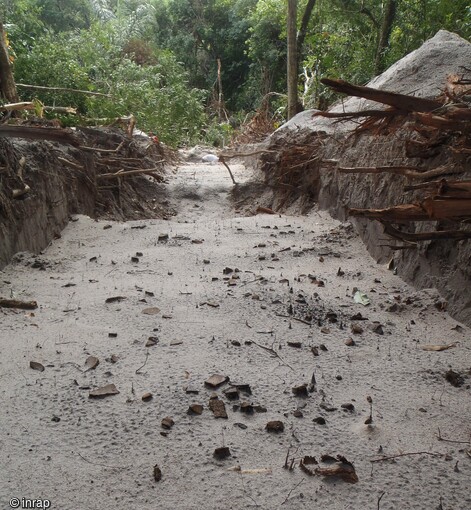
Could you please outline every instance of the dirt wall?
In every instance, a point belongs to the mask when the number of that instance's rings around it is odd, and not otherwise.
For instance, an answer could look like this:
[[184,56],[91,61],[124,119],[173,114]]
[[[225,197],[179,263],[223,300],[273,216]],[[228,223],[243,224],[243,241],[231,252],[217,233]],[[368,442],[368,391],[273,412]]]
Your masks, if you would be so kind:
[[[149,218],[161,218],[173,213],[165,205],[164,167],[162,161],[166,159],[166,149],[140,137],[129,138],[123,133],[82,127],[76,134],[80,147],[45,141],[29,141],[16,138],[0,137],[0,269],[9,263],[15,253],[25,251],[38,253],[59,235],[73,214],[83,214],[93,217],[119,220]],[[129,170],[150,169],[155,170],[157,164],[161,171],[150,176],[135,175],[119,179],[97,179],[102,173],[117,172],[121,167]],[[118,152],[114,152],[115,147],[122,147]],[[26,188],[27,192],[17,195]]]
[[[75,171],[58,160],[58,146],[47,142],[30,143],[17,140],[13,142],[5,138],[0,138],[0,163],[5,169],[0,176],[0,268],[4,267],[16,252],[25,251],[36,253],[45,248],[55,236],[59,236],[61,231],[67,223],[71,214],[80,212],[89,215],[94,215],[96,194],[90,180],[94,174],[91,157],[86,158],[89,164],[85,166],[84,173]],[[26,184],[31,190],[17,199],[12,198],[13,190],[23,190]]]
[[[396,175],[341,174],[326,161],[337,160],[339,166],[356,167],[406,165],[430,169],[446,163],[459,164],[462,172],[457,179],[471,178],[470,156],[457,156],[447,148],[454,140],[446,140],[441,148],[421,158],[410,157],[406,149],[407,141],[414,137],[413,133],[401,129],[381,136],[368,134],[352,135],[352,131],[359,125],[350,121],[339,123],[332,119],[313,117],[314,111],[307,111],[298,115],[272,135],[268,147],[278,152],[262,157],[261,166],[269,186],[278,187],[278,195],[286,195],[286,175],[292,175],[289,170],[298,153],[299,165],[296,169],[296,179],[289,181],[291,202],[299,201],[302,194],[311,207],[316,203],[339,219],[347,219],[347,208],[381,208],[414,201],[417,195],[412,192],[404,193],[404,186],[412,183],[411,179]],[[399,274],[406,280],[421,288],[435,287],[448,303],[448,309],[454,317],[471,325],[471,241],[430,241],[419,243],[418,249],[392,251],[387,245],[394,244],[383,233],[382,227],[378,222],[366,220],[354,220],[354,224],[372,256],[378,261],[384,263],[392,258]],[[382,75],[374,79],[369,85],[377,88],[435,99],[443,88],[448,74],[459,73],[471,60],[471,44],[455,34],[441,31],[417,50],[395,64]],[[378,108],[377,104],[352,97],[336,105],[330,110],[339,112]],[[451,227],[445,223],[424,222],[412,224],[412,231],[416,232]],[[306,183],[318,183],[306,193]],[[313,134],[317,135],[317,142],[313,143]]]

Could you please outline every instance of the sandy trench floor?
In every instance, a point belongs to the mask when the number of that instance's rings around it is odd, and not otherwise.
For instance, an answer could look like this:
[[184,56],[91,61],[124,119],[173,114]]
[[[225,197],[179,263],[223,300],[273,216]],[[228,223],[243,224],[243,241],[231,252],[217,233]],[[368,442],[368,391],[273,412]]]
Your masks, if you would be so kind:
[[[231,182],[222,164],[182,166],[169,185],[170,200],[179,213],[169,221],[159,220],[113,223],[77,216],[43,254],[20,256],[0,273],[0,296],[37,301],[39,308],[33,312],[0,308],[0,508],[8,509],[11,497],[47,498],[56,509],[304,509],[422,509],[463,510],[471,508],[470,330],[436,308],[441,301],[433,290],[415,291],[390,270],[373,262],[351,228],[315,211],[306,217],[262,214],[247,217],[235,212],[230,201]],[[307,455],[320,460],[322,454],[342,455],[354,464],[359,483],[303,472],[298,461]],[[213,392],[225,403],[228,419],[215,418],[208,405]],[[113,383],[120,393],[101,399],[88,398],[91,390]],[[231,401],[224,393],[232,384],[250,384],[251,395],[240,391],[240,399]],[[230,381],[214,390],[203,384],[213,373],[228,376]],[[465,377],[462,387],[452,386],[443,376],[450,368]],[[310,383],[314,373],[316,384],[306,397],[294,395],[291,388]],[[369,307],[355,302],[351,295],[355,286],[371,299]],[[452,344],[457,346],[440,352],[422,350],[423,344]],[[216,447],[228,446],[231,456],[220,461],[212,455]],[[266,432],[266,423],[275,420],[283,421],[284,432]],[[187,415],[189,405],[197,403],[205,407],[201,415]],[[85,361],[91,355],[100,359],[97,368],[86,371]],[[240,182],[251,178],[242,166],[233,167]],[[255,412],[247,414],[240,411],[241,401],[254,405]],[[166,416],[176,422],[169,431],[160,426]],[[43,373],[29,368],[30,360],[45,366]],[[372,425],[364,424],[371,411],[366,397],[372,397]],[[163,473],[160,481],[153,480],[156,463]],[[158,337],[157,345],[145,347],[149,337]],[[126,299],[105,304],[105,300],[118,295]],[[362,327],[363,333],[351,333],[352,323]],[[154,395],[150,402],[140,399],[148,391]],[[307,465],[312,472],[329,464]],[[351,320],[358,313],[368,320]],[[240,271],[224,274],[225,267]],[[351,337],[356,345],[344,343]]]

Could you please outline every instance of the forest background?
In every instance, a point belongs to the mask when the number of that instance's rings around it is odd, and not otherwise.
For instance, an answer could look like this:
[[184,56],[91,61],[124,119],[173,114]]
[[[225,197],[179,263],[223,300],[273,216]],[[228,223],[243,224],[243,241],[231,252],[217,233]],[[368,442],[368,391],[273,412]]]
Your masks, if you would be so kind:
[[[287,118],[287,0],[0,0],[0,20],[3,24],[20,100],[37,102],[39,111],[42,105],[75,107],[79,114],[60,117],[67,125],[91,123],[95,120],[135,115],[139,129],[157,134],[160,140],[172,146],[200,143],[223,147],[255,115],[262,114],[273,130]],[[297,57],[299,109],[327,107],[335,98],[320,82],[323,77],[340,78],[359,84],[365,83],[432,36],[440,29],[447,29],[469,39],[471,35],[471,2],[463,0],[297,0]],[[74,89],[107,94],[94,96],[68,91],[35,90],[30,85]]]

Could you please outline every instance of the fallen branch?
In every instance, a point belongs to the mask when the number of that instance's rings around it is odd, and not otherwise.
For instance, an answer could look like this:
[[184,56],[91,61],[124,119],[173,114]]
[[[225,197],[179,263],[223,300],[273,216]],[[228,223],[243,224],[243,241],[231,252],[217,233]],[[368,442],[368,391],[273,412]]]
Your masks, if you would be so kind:
[[70,144],[76,146],[80,145],[74,134],[68,130],[59,128],[24,126],[17,126],[5,124],[0,126],[0,137],[13,137],[37,140],[47,140]]
[[219,156],[219,160],[227,169],[228,170],[233,183],[235,185],[237,184],[235,180],[231,170],[227,163],[225,162],[224,157],[225,156]]
[[378,118],[393,118],[399,115],[405,115],[408,113],[404,111],[386,109],[388,110],[363,110],[355,112],[338,112],[320,111],[313,114],[313,117],[320,116],[320,117],[331,118],[342,120],[349,120],[359,118],[373,117]]
[[[33,102],[21,102],[19,103],[15,103],[5,104],[2,106],[0,106],[0,110],[7,111],[30,111],[35,110],[39,106]],[[77,112],[76,108],[71,107],[67,107],[47,106],[39,105],[40,110],[44,110],[51,111],[58,113],[76,114]]]
[[246,157],[264,153],[278,153],[278,151],[267,149],[259,149],[261,150],[257,150],[250,152],[243,153],[225,154],[221,154],[220,153],[219,158],[223,157],[224,159],[228,159],[240,157]]
[[441,180],[415,184],[404,187],[404,191],[411,191],[419,189],[424,189],[435,192],[440,195],[447,195],[451,194],[464,195],[471,192],[471,180],[455,181],[448,181],[445,179],[441,179]]
[[359,209],[353,208],[348,210],[348,214],[352,216],[369,218],[381,220],[392,223],[416,221],[430,221],[443,219],[454,220],[471,218],[471,198],[450,198],[437,196],[435,197],[428,197],[419,204],[405,204],[383,209]]
[[371,463],[374,463],[381,462],[398,458],[407,456],[424,455],[437,456],[439,457],[443,455],[439,453],[428,452],[426,451],[422,451],[420,452],[411,452],[400,454],[389,456],[384,456],[380,458],[370,460]]
[[80,146],[79,148],[82,150],[90,152],[94,152],[113,153],[117,153],[123,146],[125,142],[124,139],[118,146],[116,149],[104,149],[96,147]]
[[438,440],[451,443],[462,444],[471,444],[471,439],[467,441],[463,441],[446,439],[441,436],[441,432],[439,427],[438,429],[438,437],[437,435]]
[[40,90],[49,91],[62,92],[77,93],[94,96],[98,96],[111,98],[112,96],[108,94],[97,92],[80,90],[78,89],[58,87],[52,87],[33,85],[16,83],[16,87],[26,88],[34,90]]
[[131,467],[129,466],[123,466],[109,465],[101,463],[94,462],[89,460],[82,455],[78,452],[76,452],[79,457],[86,462],[92,465],[103,467],[111,469],[128,469]]
[[36,301],[23,301],[11,299],[6,299],[0,298],[0,307],[7,308],[29,309],[36,309],[38,306]]
[[470,123],[471,117],[471,110],[470,108],[466,119],[457,118],[456,114],[449,113],[447,117],[422,113],[414,113],[414,118],[424,125],[429,126],[444,131],[451,131],[468,133],[471,132],[471,127]]
[[[144,169],[140,169],[124,171],[119,171],[114,173],[110,173],[102,174],[96,176],[97,179],[109,179],[125,177],[133,175],[147,174],[151,174],[162,169],[161,167],[153,167],[155,168]],[[161,163],[165,162],[165,160],[161,160],[156,163]]]
[[353,208],[348,210],[348,215],[356,217],[362,217],[386,221],[396,223],[414,221],[426,221],[431,219],[427,213],[419,205],[413,204],[407,204],[383,209],[361,209]]
[[83,166],[69,160],[65,158],[59,157],[58,156],[57,160],[72,168],[79,170],[84,170],[84,168]]
[[[471,231],[455,230],[420,232],[413,233],[403,232],[395,228],[390,224],[386,222],[382,222],[384,229],[384,233],[398,240],[412,242],[434,240],[452,239],[459,240],[471,238]],[[396,247],[397,250],[400,247]]]
[[252,341],[252,343],[268,352],[274,357],[278,358],[281,362],[292,370],[294,371],[294,370],[278,353],[272,348],[267,347],[260,344],[254,341]]
[[440,176],[440,175],[458,173],[463,171],[457,167],[451,167],[444,165],[428,171],[420,171],[419,167],[409,166],[389,166],[367,167],[338,167],[338,172],[346,174],[374,174],[389,173],[398,175],[402,175],[409,178],[418,179],[423,179]]
[[143,365],[138,368],[135,372],[137,374],[139,374],[141,369],[145,367],[146,366],[149,355],[149,353],[147,350],[145,361]]
[[383,90],[380,90],[369,87],[353,85],[343,80],[336,79],[322,78],[321,83],[338,92],[344,93],[348,95],[363,98],[391,106],[400,110],[404,110],[410,112],[430,112],[442,107],[442,103],[432,100],[412,96]]

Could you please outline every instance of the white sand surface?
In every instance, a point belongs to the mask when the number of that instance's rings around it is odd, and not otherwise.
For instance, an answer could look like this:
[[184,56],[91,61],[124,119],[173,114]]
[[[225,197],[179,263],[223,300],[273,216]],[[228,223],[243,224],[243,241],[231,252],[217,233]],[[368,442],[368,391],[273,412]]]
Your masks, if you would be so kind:
[[[95,221],[83,216],[77,217],[42,255],[21,255],[0,274],[0,297],[38,301],[35,311],[0,308],[0,506],[7,510],[11,497],[47,498],[55,510],[157,509],[161,510],[242,509],[421,509],[463,510],[471,508],[470,331],[439,309],[440,299],[433,290],[415,291],[390,270],[374,262],[348,224],[340,224],[324,213],[312,212],[308,217],[260,214],[247,216],[235,212],[230,200],[232,184],[223,166],[190,164],[180,168],[169,184],[169,194],[178,214],[171,221],[155,220],[121,223]],[[342,455],[353,463],[359,481],[353,485],[337,477],[311,476],[299,468],[299,460],[308,455],[320,460],[321,454]],[[228,419],[215,418],[207,404],[214,391],[225,402]],[[240,400],[229,401],[223,393],[231,384],[250,384],[252,395],[240,394]],[[90,391],[113,382],[121,393],[101,399],[88,398]],[[213,391],[203,383],[214,373],[229,377],[231,381]],[[314,372],[316,383],[306,398],[293,395],[292,388],[311,381]],[[464,376],[463,386],[454,388],[443,376],[450,368]],[[370,298],[370,306],[355,303],[351,294],[356,286]],[[268,433],[264,427],[271,420],[283,421],[284,432]],[[442,352],[424,351],[422,344],[455,344]],[[212,452],[223,445],[229,447],[231,456],[221,461]],[[188,406],[196,402],[205,406],[202,415],[187,415]],[[237,408],[243,400],[257,406],[253,414],[244,414]],[[90,354],[99,358],[99,365],[88,372],[84,363]],[[238,182],[250,178],[242,166],[233,166]],[[161,427],[161,420],[169,415],[176,422],[168,432]],[[32,360],[45,366],[43,373],[29,368]],[[163,478],[155,482],[153,472],[157,463]],[[364,424],[371,412],[367,397],[372,397],[372,424]],[[364,333],[352,334],[351,324],[360,325]],[[158,337],[157,345],[146,347],[148,337]],[[382,325],[383,334],[372,331],[376,320]],[[106,298],[124,296],[120,302],[105,303]],[[150,402],[140,399],[148,391],[154,395]],[[159,308],[155,315],[143,313],[148,308]],[[368,320],[350,320],[358,312]],[[321,416],[327,421],[323,426],[313,421]],[[301,347],[291,347],[287,342],[301,342]],[[342,408],[342,404],[353,404],[353,410]],[[286,457],[293,470],[284,469]],[[225,267],[240,271],[224,274]],[[185,393],[188,386],[199,394]],[[351,337],[355,346],[344,344]]]

